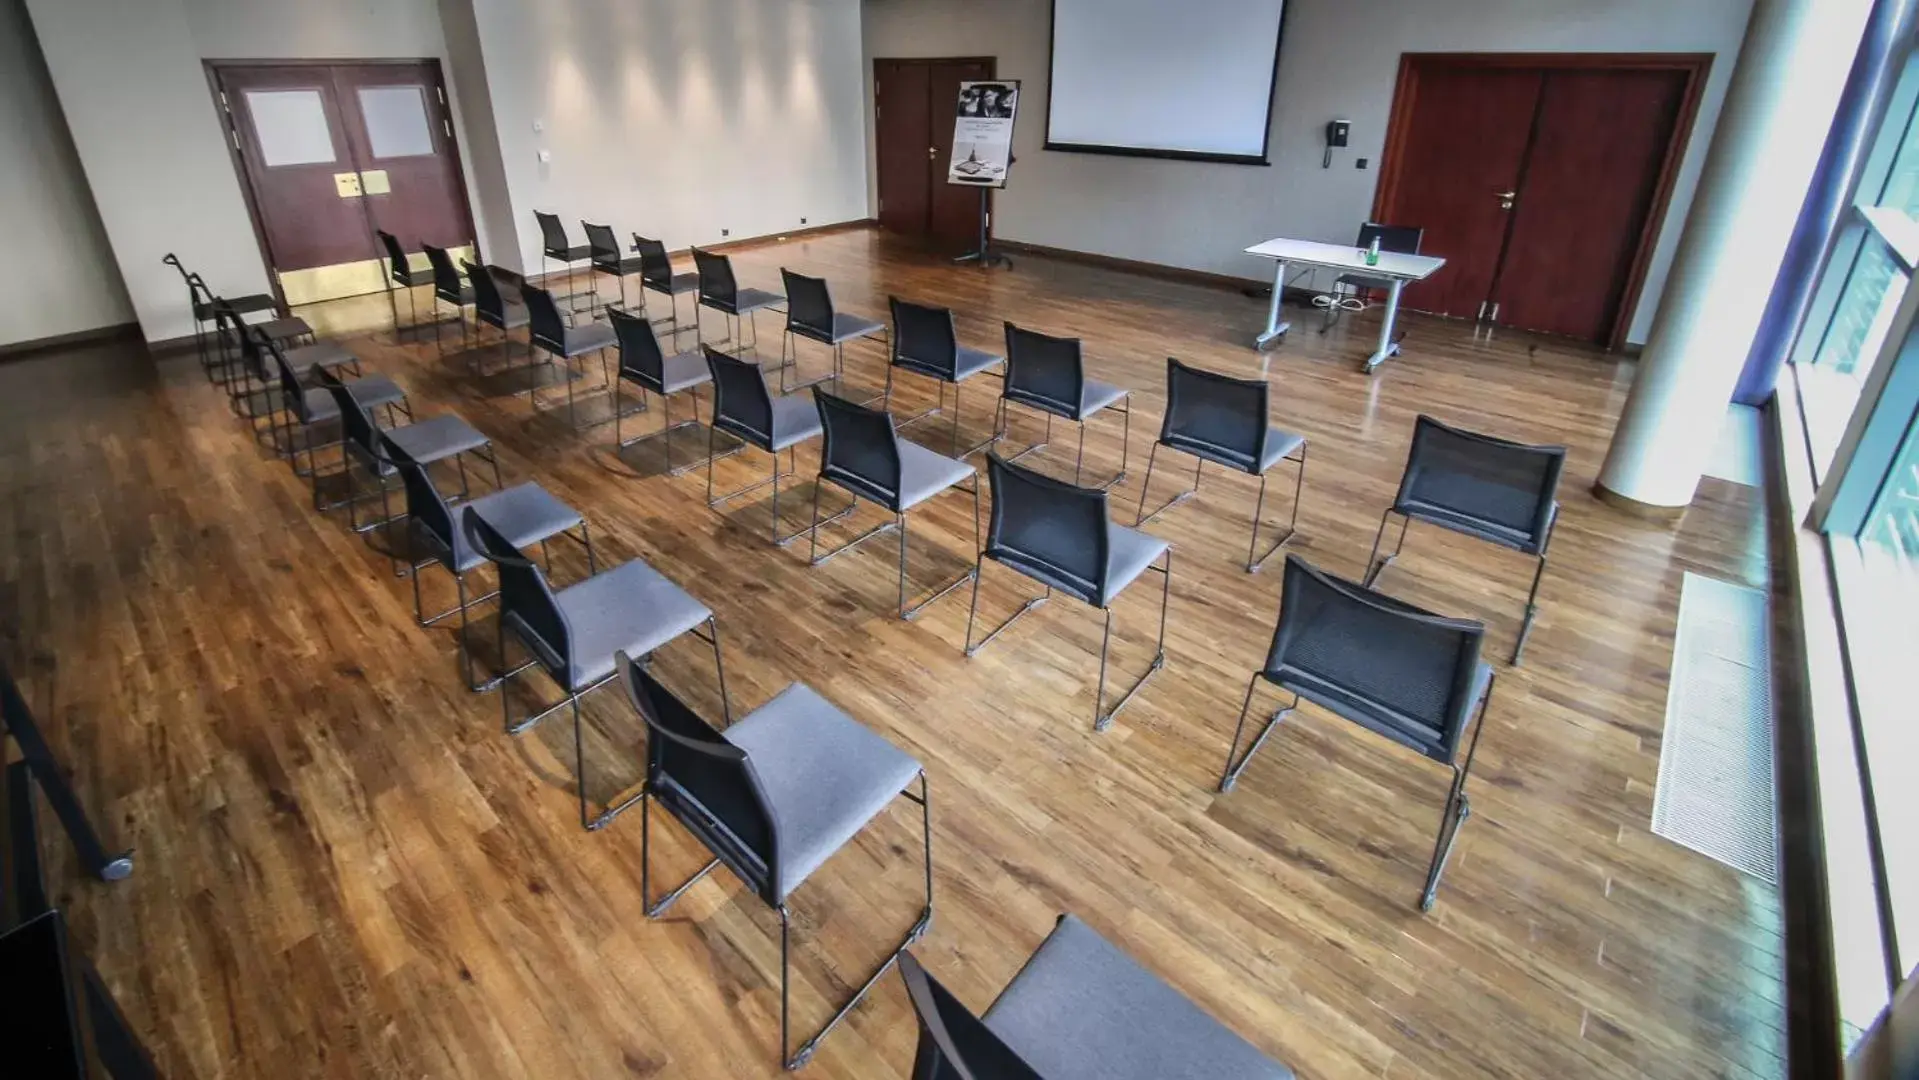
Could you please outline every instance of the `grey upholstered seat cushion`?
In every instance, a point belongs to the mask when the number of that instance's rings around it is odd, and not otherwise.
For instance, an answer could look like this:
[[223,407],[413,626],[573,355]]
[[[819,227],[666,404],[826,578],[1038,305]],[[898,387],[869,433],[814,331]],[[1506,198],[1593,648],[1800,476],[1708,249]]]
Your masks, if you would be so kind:
[[[222,298],[224,303],[236,314],[243,315],[266,311],[271,311],[277,309],[277,301],[269,294],[253,294],[247,296],[232,298]],[[211,304],[203,300],[194,304],[194,315],[197,321],[207,321],[214,318],[214,310]]]
[[[473,304],[475,300],[474,289],[469,285],[460,288],[457,294],[458,298],[457,302],[463,306]],[[436,288],[435,292],[436,298],[452,302],[452,298],[445,292]]]
[[1000,356],[980,350],[962,346],[957,346],[954,381],[957,382],[1003,362]]
[[1099,600],[1100,607],[1107,605],[1171,546],[1168,542],[1148,533],[1108,522],[1108,539],[1107,578],[1104,591]]
[[311,335],[312,331],[309,325],[300,317],[285,317],[256,322],[249,322],[249,326],[259,331],[269,340],[277,343]]
[[503,298],[501,315],[497,321],[492,317],[484,315],[480,319],[504,330],[525,327],[530,323],[530,313],[522,302]]
[[886,328],[884,323],[856,315],[836,312],[833,317],[833,324],[829,340],[836,344],[883,332]]
[[592,250],[590,246],[582,245],[576,245],[562,249],[556,248],[543,251],[544,257],[571,262],[589,260],[592,256]]
[[[388,377],[381,375],[371,375],[344,383],[353,399],[369,410],[405,400],[405,391]],[[339,418],[339,408],[331,393],[326,388],[315,388],[304,391],[301,412],[309,423]]]
[[674,393],[711,382],[711,371],[702,352],[691,351],[665,357],[662,364],[662,392]]
[[[515,549],[520,549],[561,534],[582,524],[582,516],[536,483],[528,482],[482,496],[465,504],[466,508],[477,514]],[[463,532],[456,538],[460,541],[454,569],[462,574],[485,561],[483,556],[466,545]]]
[[617,341],[617,333],[609,323],[594,321],[583,325],[565,328],[561,352],[564,357],[570,358],[613,346]]
[[739,288],[735,294],[735,312],[742,314],[783,304],[786,298],[776,293],[754,288]]
[[962,483],[976,475],[976,469],[966,462],[939,454],[906,439],[896,439],[900,457],[899,509],[908,509],[957,484]]
[[1262,473],[1284,458],[1298,450],[1306,441],[1303,436],[1272,426],[1269,430],[1263,455],[1258,465],[1257,471]]
[[983,1022],[1041,1076],[1049,1080],[1290,1080],[1292,1071],[1269,1058],[1072,915],[1067,914],[987,1012]]
[[335,341],[323,341],[285,351],[284,357],[289,367],[298,375],[304,375],[316,369],[330,370],[357,363],[357,358],[341,344]]
[[810,392],[770,398],[771,414],[770,450],[778,451],[820,435],[823,429],[816,405]]
[[710,610],[641,560],[633,560],[557,592],[556,601],[565,615],[572,634],[571,691],[585,688],[614,672],[615,653],[624,651],[634,658],[643,657],[704,622],[711,616]]
[[445,414],[381,432],[385,439],[408,458],[423,465],[450,458],[458,454],[487,446],[490,440],[456,414]]
[[795,683],[725,731],[724,738],[748,753],[778,823],[780,848],[779,896],[785,898],[914,781],[922,769],[919,763],[806,686]]
[[668,292],[675,296],[691,292],[697,292],[699,285],[699,278],[696,272],[685,272],[673,275],[668,283],[647,282],[646,287],[657,291]]
[[642,274],[644,260],[636,256],[620,259],[616,266],[612,264],[596,262],[595,269],[607,273],[616,273],[621,277]]
[[1124,388],[1095,380],[1088,379],[1083,381],[1079,415],[1081,419],[1087,417],[1124,399],[1129,392]]

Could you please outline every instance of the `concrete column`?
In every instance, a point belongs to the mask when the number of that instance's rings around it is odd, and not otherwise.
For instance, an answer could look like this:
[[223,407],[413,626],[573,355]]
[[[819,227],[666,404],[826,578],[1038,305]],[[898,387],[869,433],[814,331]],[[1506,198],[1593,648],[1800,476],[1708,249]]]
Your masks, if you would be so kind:
[[1752,343],[1823,146],[1872,5],[1870,0],[1756,0],[1687,221],[1636,378],[1595,489],[1600,498],[1651,511],[1675,513],[1691,502]]

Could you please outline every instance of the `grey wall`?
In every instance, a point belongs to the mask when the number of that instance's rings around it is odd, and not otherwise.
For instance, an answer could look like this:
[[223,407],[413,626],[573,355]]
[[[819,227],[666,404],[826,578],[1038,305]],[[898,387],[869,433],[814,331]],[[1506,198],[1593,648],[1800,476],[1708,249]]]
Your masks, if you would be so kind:
[[[1660,294],[1753,0],[1290,0],[1283,40],[1271,135],[1271,168],[1043,152],[1050,7],[1048,0],[864,0],[866,121],[871,144],[871,60],[877,57],[996,55],[999,76],[1024,80],[1010,187],[999,195],[995,233],[1002,238],[1250,278],[1263,274],[1259,261],[1239,253],[1248,245],[1277,235],[1346,242],[1369,213],[1402,52],[1707,52],[1717,54],[1688,151],[1628,337],[1642,343]],[[1321,168],[1323,124],[1334,117],[1352,120],[1352,140],[1328,171]],[[868,157],[869,200],[876,199],[872,159]],[[1359,156],[1372,160],[1366,172],[1352,167]]]
[[131,322],[133,314],[61,112],[22,0],[0,0],[0,235],[8,250],[0,271],[0,347]]

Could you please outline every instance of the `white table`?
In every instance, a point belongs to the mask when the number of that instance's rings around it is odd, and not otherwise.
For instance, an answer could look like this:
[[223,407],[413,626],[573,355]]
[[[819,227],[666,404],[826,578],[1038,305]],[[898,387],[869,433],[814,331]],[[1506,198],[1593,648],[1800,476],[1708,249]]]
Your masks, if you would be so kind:
[[1364,367],[1369,373],[1400,350],[1392,337],[1402,290],[1407,282],[1423,280],[1445,265],[1445,258],[1381,251],[1376,264],[1367,264],[1364,250],[1354,246],[1278,238],[1245,249],[1246,253],[1275,261],[1275,276],[1266,329],[1256,339],[1255,348],[1263,350],[1288,332],[1291,323],[1281,321],[1281,305],[1289,264],[1391,280],[1377,348]]

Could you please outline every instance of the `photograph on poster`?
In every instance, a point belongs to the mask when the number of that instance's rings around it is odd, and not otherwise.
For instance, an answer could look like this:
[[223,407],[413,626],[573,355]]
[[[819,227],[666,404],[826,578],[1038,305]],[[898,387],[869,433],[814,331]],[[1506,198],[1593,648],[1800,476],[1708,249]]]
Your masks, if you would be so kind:
[[953,150],[948,177],[949,183],[988,187],[1003,187],[1011,159],[1011,141],[1019,94],[1019,83],[1014,80],[964,82],[960,85]]

